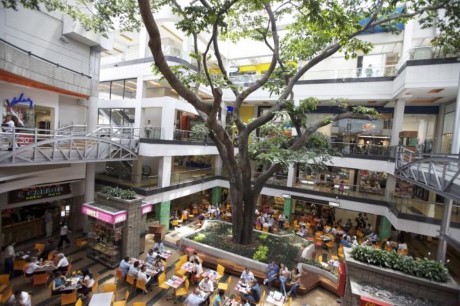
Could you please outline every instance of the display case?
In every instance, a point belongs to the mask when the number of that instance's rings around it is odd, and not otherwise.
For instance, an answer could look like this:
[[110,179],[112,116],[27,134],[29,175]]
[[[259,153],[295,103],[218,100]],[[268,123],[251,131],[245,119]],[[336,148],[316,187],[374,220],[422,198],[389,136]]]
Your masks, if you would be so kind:
[[121,245],[124,223],[110,224],[104,222],[93,218],[89,218],[90,220],[89,244],[88,253],[88,257],[92,258],[112,268],[116,268],[121,260]]
[[122,257],[122,243],[123,231],[127,217],[127,212],[124,210],[118,210],[115,208],[94,203],[86,203],[82,205],[82,213],[88,215],[89,226],[88,239],[89,237],[88,257],[92,258],[111,268],[117,267]]

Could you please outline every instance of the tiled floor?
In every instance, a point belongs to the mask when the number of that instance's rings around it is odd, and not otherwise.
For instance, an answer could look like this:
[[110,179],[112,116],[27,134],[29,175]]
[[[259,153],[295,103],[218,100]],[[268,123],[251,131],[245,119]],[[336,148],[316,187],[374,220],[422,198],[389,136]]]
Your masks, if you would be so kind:
[[[73,270],[80,270],[86,267],[95,274],[100,276],[100,285],[99,290],[107,283],[115,282],[115,270],[106,267],[100,263],[94,261],[86,256],[86,250],[78,248],[73,244],[64,250],[68,257],[73,259]],[[34,286],[21,274],[10,280],[14,290],[19,289],[32,293],[32,304],[35,306],[47,306],[60,305],[60,296],[50,296],[50,291],[46,285]],[[148,305],[173,305],[173,300],[166,300],[166,297],[169,293],[156,287],[152,287],[152,291],[146,294],[142,293],[140,290],[134,291],[124,283],[119,283],[117,289],[116,300],[122,300],[127,289],[131,291],[127,305],[131,305],[135,302],[139,301],[144,302]],[[303,296],[300,296],[293,301],[292,305],[307,305],[311,306],[336,305],[336,296],[325,290],[318,288]],[[182,229],[168,235],[166,241],[167,247],[172,249],[173,254],[168,260],[168,277],[173,274],[174,265],[177,261],[181,253],[175,249],[175,240],[189,231],[185,225]],[[31,248],[38,240],[26,245],[17,246],[17,250]],[[151,247],[153,242],[151,236],[147,234],[146,248]],[[233,276],[230,288],[234,288],[237,280]],[[90,298],[84,304],[88,305]],[[223,281],[229,276],[225,275]],[[231,289],[230,294],[235,293]],[[193,286],[191,286],[189,292],[191,291]]]

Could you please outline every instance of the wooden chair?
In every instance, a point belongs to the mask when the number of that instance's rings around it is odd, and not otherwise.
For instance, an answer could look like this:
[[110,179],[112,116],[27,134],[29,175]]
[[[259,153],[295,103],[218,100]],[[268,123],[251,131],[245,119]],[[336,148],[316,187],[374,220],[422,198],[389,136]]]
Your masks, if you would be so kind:
[[158,283],[159,283],[158,287],[162,289],[169,289],[170,287],[165,283],[166,281],[166,276],[165,272],[164,272],[160,274],[158,278]]
[[0,274],[0,284],[7,285],[9,285],[9,281],[10,275],[8,274]]
[[6,304],[9,300],[13,294],[13,292],[11,286],[7,286],[9,287],[1,294],[0,295],[0,303],[2,303],[2,305],[6,305]]
[[221,290],[227,291],[229,287],[230,282],[231,284],[232,277],[230,276],[227,281],[228,282],[223,283],[219,283],[218,285],[218,289],[223,289]]
[[135,280],[133,276],[133,275],[128,274],[126,278],[126,282],[132,286],[134,287],[135,285]]
[[37,255],[41,254],[43,251],[45,247],[45,244],[36,243],[34,247],[34,249],[38,250],[37,251]]
[[47,284],[49,279],[49,275],[46,273],[42,273],[44,274],[34,274],[33,277],[33,284],[34,286],[37,285]]
[[117,291],[117,287],[116,283],[105,283],[107,284],[103,284],[102,288],[102,292],[113,292],[115,295]]
[[77,301],[77,292],[76,290],[71,293],[67,294],[61,294],[61,306],[64,305],[75,304]]
[[185,279],[184,286],[185,287],[182,287],[175,289],[175,294],[176,298],[184,296],[187,296],[188,294],[189,283],[188,279]]
[[27,265],[25,260],[14,260],[13,270],[16,271],[20,271],[22,272],[26,266]]
[[137,289],[141,289],[144,293],[147,293],[146,284],[147,283],[143,280],[138,279],[136,282],[136,288],[135,288],[137,292]]
[[116,269],[116,276],[117,282],[120,281],[124,281],[123,271],[122,273],[121,269],[117,268],[119,269]]

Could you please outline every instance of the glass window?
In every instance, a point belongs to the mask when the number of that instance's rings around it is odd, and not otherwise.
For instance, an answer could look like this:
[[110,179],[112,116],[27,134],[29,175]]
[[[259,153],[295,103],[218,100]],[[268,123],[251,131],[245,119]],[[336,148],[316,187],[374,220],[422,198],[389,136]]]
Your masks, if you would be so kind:
[[121,80],[117,81],[112,81],[111,86],[111,98],[109,99],[115,100],[119,100],[123,99],[124,84],[124,80]]
[[134,99],[136,98],[137,86],[137,80],[135,79],[129,79],[125,80],[125,87],[124,98],[127,99]]
[[112,82],[108,81],[110,82],[100,82],[98,86],[99,95],[99,99],[103,99],[108,100],[110,99],[110,83]]
[[106,108],[100,108],[98,111],[98,124],[101,125],[124,126],[131,126],[134,124],[135,112],[135,108],[120,109],[116,108],[112,109]]
[[98,125],[110,125],[110,109],[108,109],[100,108],[98,112]]

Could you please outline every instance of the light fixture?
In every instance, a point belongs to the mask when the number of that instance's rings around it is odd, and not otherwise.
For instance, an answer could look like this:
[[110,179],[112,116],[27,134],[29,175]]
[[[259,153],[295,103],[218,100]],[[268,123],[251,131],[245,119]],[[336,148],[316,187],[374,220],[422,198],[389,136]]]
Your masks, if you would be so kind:
[[329,202],[329,206],[334,207],[340,207],[340,203],[336,202]]
[[282,194],[282,197],[285,198],[291,198],[291,195],[287,194]]
[[61,34],[60,40],[64,42],[65,43],[70,43],[70,40],[66,37],[62,35]]

